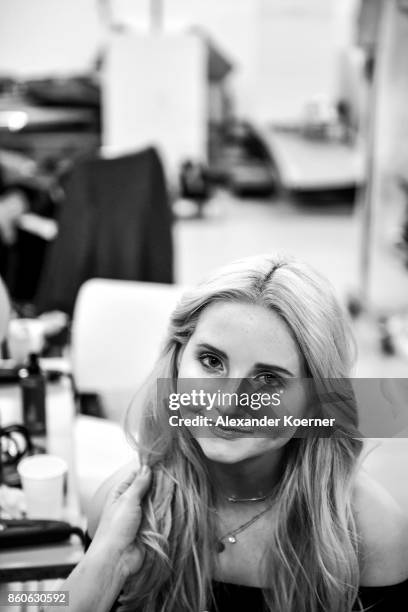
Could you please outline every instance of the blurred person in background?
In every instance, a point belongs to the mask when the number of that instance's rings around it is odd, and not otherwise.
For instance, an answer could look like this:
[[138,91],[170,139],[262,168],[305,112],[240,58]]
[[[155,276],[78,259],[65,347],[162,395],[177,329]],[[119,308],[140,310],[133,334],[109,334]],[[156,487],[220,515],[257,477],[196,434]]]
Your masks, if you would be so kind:
[[23,306],[33,302],[42,268],[48,242],[54,238],[57,231],[55,219],[60,191],[58,184],[58,177],[54,177],[53,172],[42,168],[31,158],[21,153],[7,151],[0,149],[0,273],[14,304]]

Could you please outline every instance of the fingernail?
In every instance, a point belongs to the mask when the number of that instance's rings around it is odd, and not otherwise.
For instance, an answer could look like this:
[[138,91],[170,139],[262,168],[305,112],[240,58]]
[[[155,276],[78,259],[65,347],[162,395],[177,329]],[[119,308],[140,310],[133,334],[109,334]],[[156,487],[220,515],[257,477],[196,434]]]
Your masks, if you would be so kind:
[[145,463],[142,467],[140,472],[141,476],[147,476],[149,474],[150,470],[149,466],[146,464]]

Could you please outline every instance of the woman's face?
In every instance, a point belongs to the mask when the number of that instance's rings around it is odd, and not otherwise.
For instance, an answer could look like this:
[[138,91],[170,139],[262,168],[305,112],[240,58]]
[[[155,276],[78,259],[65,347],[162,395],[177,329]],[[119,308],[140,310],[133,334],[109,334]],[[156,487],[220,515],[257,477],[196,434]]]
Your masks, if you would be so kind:
[[[224,389],[227,382],[228,391],[238,391],[239,380],[250,379],[252,389],[267,389],[269,393],[281,393],[290,388],[290,413],[299,417],[306,411],[306,393],[300,382],[305,375],[303,360],[297,345],[287,325],[279,315],[263,306],[239,302],[217,302],[209,306],[202,312],[195,330],[180,354],[178,365],[178,379],[200,379],[213,385],[217,380]],[[287,432],[283,435],[277,428],[267,437],[260,437],[260,432],[226,430],[218,427],[207,427],[205,436],[198,435],[191,429],[207,458],[217,462],[233,463],[254,457],[283,446],[289,439]],[[216,403],[209,413],[205,408],[195,409],[195,413],[211,417],[213,422],[218,416],[241,417],[277,417],[280,409],[262,408],[255,412],[241,407],[227,407]],[[181,416],[193,416],[190,406]]]

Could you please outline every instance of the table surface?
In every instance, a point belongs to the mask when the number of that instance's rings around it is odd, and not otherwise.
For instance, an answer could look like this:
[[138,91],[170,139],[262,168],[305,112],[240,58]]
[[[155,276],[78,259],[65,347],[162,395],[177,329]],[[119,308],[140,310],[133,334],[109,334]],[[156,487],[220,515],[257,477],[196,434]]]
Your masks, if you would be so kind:
[[[67,504],[61,519],[77,525],[82,523],[82,518],[80,514],[74,466],[73,429],[75,414],[75,405],[69,379],[63,378],[57,383],[47,385],[46,415],[47,419],[47,437],[46,444],[47,452],[57,455],[64,459],[68,465],[68,481]],[[33,580],[42,580],[50,578],[65,578],[83,556],[83,547],[77,536],[72,536],[70,540],[64,543],[37,547],[24,547],[16,549],[4,550],[0,556],[0,582],[7,582]],[[22,414],[20,396],[20,390],[17,385],[0,386],[0,412],[1,422],[3,426],[13,423],[21,423]]]
[[364,176],[363,157],[358,149],[354,149],[342,143],[313,140],[305,138],[298,134],[281,132],[274,130],[266,130],[262,133],[279,167],[282,183],[287,189],[324,189],[345,187],[361,184]]
[[0,582],[8,582],[51,579],[58,578],[65,578],[72,570],[81,559],[84,553],[82,545],[78,537],[72,536],[69,541],[52,545],[33,547],[26,547],[4,550],[0,556]]

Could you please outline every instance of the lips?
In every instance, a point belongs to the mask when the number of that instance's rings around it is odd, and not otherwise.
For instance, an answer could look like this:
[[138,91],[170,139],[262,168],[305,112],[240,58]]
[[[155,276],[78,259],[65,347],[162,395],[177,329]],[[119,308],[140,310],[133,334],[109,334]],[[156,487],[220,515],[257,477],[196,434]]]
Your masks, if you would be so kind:
[[244,437],[253,433],[253,430],[244,428],[230,427],[225,426],[221,425],[216,425],[212,430],[215,436],[221,437],[225,439],[233,439],[241,437]]

